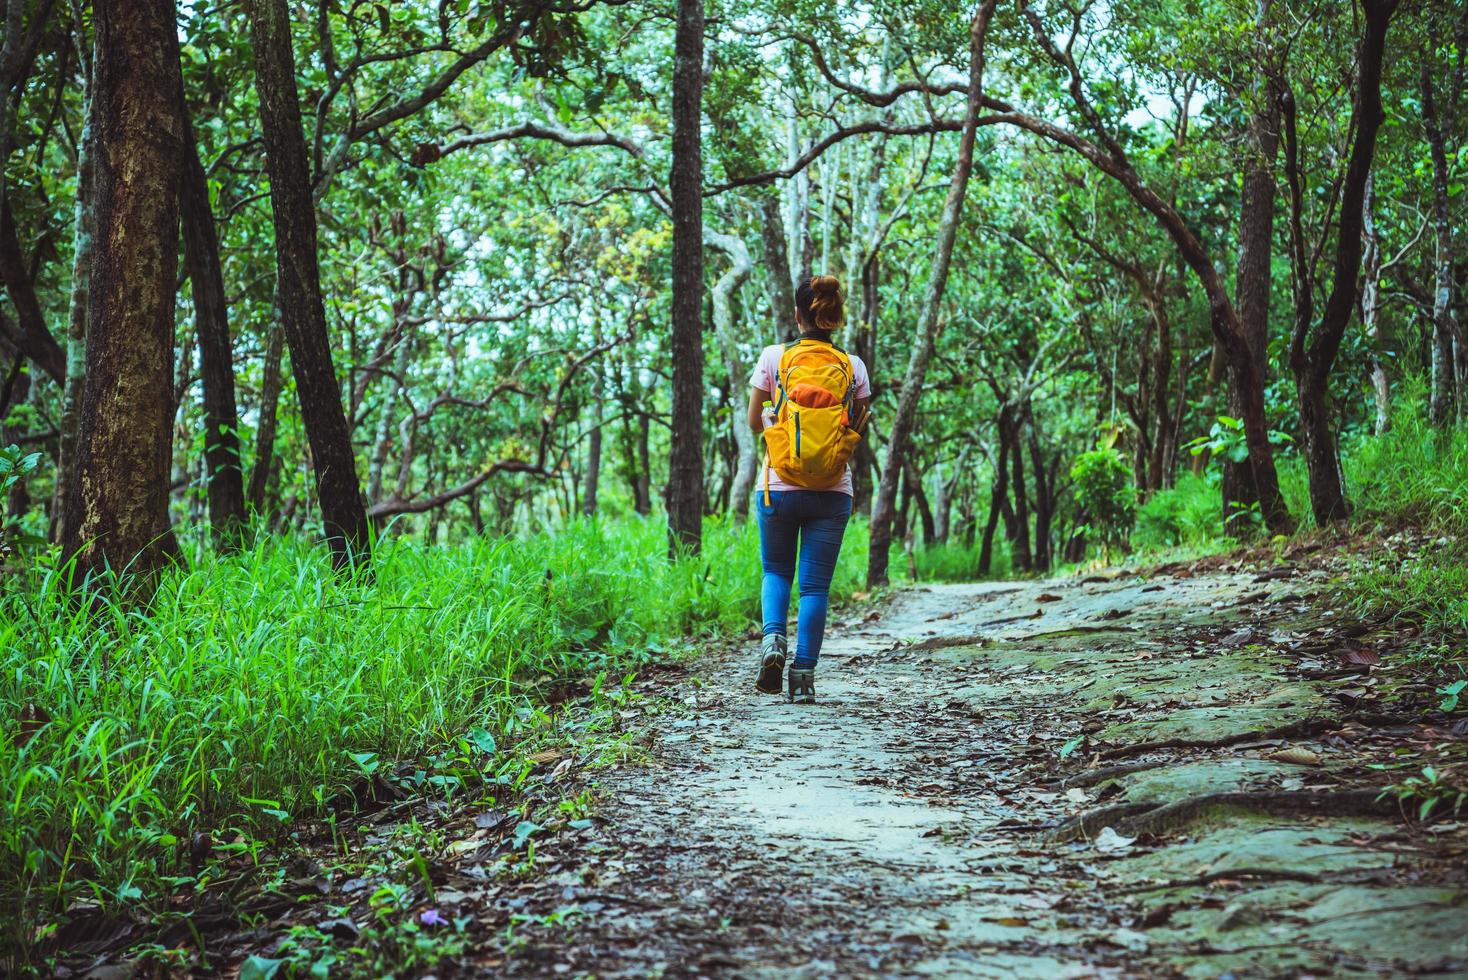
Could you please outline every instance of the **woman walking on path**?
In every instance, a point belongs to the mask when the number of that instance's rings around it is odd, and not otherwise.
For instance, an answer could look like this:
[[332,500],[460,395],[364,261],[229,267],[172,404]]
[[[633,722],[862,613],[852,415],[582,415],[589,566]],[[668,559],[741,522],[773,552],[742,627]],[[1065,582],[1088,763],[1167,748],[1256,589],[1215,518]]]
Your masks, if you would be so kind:
[[787,619],[794,578],[800,585],[795,655],[788,674],[789,701],[805,704],[814,703],[814,675],[826,623],[830,585],[853,503],[852,479],[847,465],[865,424],[871,392],[867,365],[833,345],[832,334],[844,321],[844,297],[839,281],[830,275],[805,279],[796,290],[796,321],[802,334],[797,341],[765,348],[751,377],[749,426],[764,437],[767,450],[763,486],[755,491],[761,541],[763,634],[757,689],[779,695],[787,657]]

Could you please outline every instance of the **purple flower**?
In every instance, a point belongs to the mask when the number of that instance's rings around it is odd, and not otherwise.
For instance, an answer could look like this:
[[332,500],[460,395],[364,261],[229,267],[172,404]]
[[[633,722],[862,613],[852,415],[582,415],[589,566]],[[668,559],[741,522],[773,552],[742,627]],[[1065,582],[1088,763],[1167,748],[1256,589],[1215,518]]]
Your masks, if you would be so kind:
[[437,909],[430,908],[420,913],[419,920],[422,925],[431,927],[448,925],[448,921],[443,917]]

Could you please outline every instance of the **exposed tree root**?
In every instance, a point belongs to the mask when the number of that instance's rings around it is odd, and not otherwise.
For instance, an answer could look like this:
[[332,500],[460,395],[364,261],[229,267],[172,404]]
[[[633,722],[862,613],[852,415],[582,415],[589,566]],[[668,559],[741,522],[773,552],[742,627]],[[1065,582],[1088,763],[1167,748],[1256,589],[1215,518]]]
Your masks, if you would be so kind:
[[975,633],[958,635],[931,637],[897,649],[907,652],[926,651],[956,647],[985,645],[990,642],[990,638],[980,634]]
[[1048,784],[1060,789],[1085,787],[1095,785],[1116,777],[1163,767],[1169,764],[1166,760],[1151,762],[1134,762],[1102,767],[1091,770],[1086,770],[1070,775],[1063,775]]
[[1201,887],[1218,881],[1245,878],[1268,880],[1300,881],[1310,883],[1317,883],[1322,880],[1320,876],[1312,873],[1277,869],[1255,868],[1241,868],[1212,872],[1185,879],[1181,879],[1123,888],[1111,893],[1120,895],[1135,894],[1176,888]]
[[1211,807],[1232,807],[1279,816],[1305,815],[1390,817],[1400,814],[1396,800],[1379,798],[1379,789],[1345,791],[1261,792],[1238,791],[1206,794],[1164,804],[1132,803],[1106,807],[1085,813],[1059,826],[1049,836],[1053,842],[1064,842],[1090,838],[1108,825],[1124,836],[1158,835],[1186,826]]
[[1121,803],[1090,810],[1062,823],[1047,836],[1051,842],[1061,843],[1092,838],[1105,826],[1115,826],[1124,819],[1146,813],[1159,808],[1157,803]]
[[1413,724],[1415,720],[1411,717],[1373,713],[1357,713],[1336,718],[1316,717],[1294,722],[1268,730],[1243,732],[1214,739],[1196,739],[1174,738],[1121,746],[1099,752],[1097,758],[1112,759],[1165,749],[1182,748],[1220,748],[1250,742],[1281,738],[1309,737],[1354,723],[1377,727]]

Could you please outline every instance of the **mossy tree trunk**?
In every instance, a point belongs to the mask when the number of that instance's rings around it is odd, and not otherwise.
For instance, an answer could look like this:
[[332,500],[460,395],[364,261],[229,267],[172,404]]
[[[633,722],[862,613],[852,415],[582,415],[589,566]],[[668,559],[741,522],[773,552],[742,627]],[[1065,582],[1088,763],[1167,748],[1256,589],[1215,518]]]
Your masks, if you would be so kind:
[[94,8],[95,40],[90,125],[94,140],[92,211],[95,235],[87,319],[87,367],[80,408],[75,475],[65,510],[63,545],[76,559],[79,578],[108,568],[129,574],[135,587],[144,591],[179,550],[169,523],[167,494],[174,404],[172,377],[179,212],[178,193],[183,157],[182,91],[174,5],[168,0],[117,0]]

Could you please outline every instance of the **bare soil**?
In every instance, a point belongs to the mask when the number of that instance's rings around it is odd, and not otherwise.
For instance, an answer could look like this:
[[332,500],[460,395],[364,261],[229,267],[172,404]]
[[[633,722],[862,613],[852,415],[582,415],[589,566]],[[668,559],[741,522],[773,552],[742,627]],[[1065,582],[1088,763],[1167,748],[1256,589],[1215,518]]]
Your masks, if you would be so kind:
[[1463,739],[1446,717],[1390,714],[1388,700],[1403,696],[1366,651],[1392,648],[1392,627],[1349,622],[1318,602],[1330,570],[1285,564],[1268,571],[1187,566],[1156,576],[915,587],[832,625],[817,675],[819,704],[801,707],[754,692],[754,642],[710,654],[644,682],[648,708],[624,713],[627,729],[651,748],[645,759],[588,773],[600,802],[595,822],[543,858],[551,872],[494,901],[510,938],[462,961],[464,971],[515,976],[1281,976],[1347,974],[1468,976],[1468,832],[1455,819],[1415,824],[1376,790],[1391,778],[1368,766],[1411,748]]

